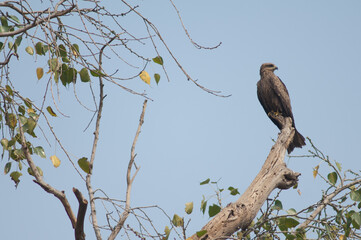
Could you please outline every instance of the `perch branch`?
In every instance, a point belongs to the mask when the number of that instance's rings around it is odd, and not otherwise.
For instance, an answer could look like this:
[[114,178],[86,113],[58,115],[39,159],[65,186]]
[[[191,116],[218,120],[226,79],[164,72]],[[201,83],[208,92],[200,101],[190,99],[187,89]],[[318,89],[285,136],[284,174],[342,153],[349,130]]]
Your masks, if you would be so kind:
[[194,240],[199,239],[205,240],[212,239],[227,239],[234,233],[240,229],[244,230],[247,229],[270,194],[275,188],[283,189],[287,189],[296,184],[300,173],[296,173],[289,169],[288,169],[284,161],[285,152],[293,138],[295,131],[292,125],[292,120],[286,117],[284,126],[259,173],[241,197],[235,202],[228,205],[201,229],[207,231],[203,236],[199,237],[195,234],[190,238]]

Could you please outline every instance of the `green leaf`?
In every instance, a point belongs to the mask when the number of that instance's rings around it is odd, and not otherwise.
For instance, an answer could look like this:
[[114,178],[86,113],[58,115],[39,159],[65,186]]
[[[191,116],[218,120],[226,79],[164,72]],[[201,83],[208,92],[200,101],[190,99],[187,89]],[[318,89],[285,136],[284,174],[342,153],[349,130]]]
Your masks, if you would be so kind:
[[6,85],[5,87],[7,92],[8,92],[10,96],[13,96],[13,94],[14,96],[13,91],[9,85]]
[[354,228],[359,229],[360,229],[361,223],[361,216],[360,212],[354,212],[356,213],[352,214],[351,218],[352,220],[352,224]]
[[82,82],[89,82],[90,80],[90,76],[88,70],[86,68],[82,68],[80,72],[79,71],[80,77]]
[[228,189],[229,190],[231,195],[236,196],[234,195],[240,194],[237,188],[234,188],[230,186]]
[[[38,167],[36,167],[40,176],[43,176],[43,172],[41,168],[37,166]],[[29,167],[27,170],[29,174],[29,175],[34,176],[34,174],[31,168]]]
[[22,105],[21,104],[18,108],[19,113],[22,113],[20,114],[25,115],[25,107]]
[[76,82],[77,72],[75,68],[69,68],[66,64],[62,64],[61,70],[61,74],[60,78],[64,86],[73,82],[75,83]]
[[16,149],[12,151],[11,157],[15,160],[16,160],[16,161],[25,159],[25,154],[23,150],[21,149]]
[[298,221],[292,218],[286,218],[285,223],[287,228],[292,228],[296,227],[299,223]]
[[50,115],[54,117],[57,117],[57,115],[52,109],[49,105],[47,108],[46,108]]
[[5,165],[4,170],[4,174],[7,174],[11,169],[11,162],[7,162]]
[[45,53],[49,50],[49,46],[47,45],[43,45],[42,48],[45,56]]
[[20,44],[21,44],[22,38],[23,37],[19,36],[15,39],[14,45],[14,49],[15,53],[16,53]]
[[8,22],[6,17],[5,16],[1,16],[0,18],[2,26],[8,27]]
[[340,172],[341,172],[342,168],[340,163],[336,161],[335,162],[337,167]]
[[90,70],[90,74],[95,77],[105,76],[106,75],[98,70]]
[[[2,50],[4,46],[3,42],[0,42],[0,52]],[[1,25],[0,27],[0,33],[1,31]]]
[[328,177],[328,179],[332,185],[335,185],[337,181],[337,173],[335,172],[331,172],[333,173],[329,173],[327,177]]
[[77,70],[74,68],[69,68],[68,71],[68,80],[69,80],[71,81],[67,83],[73,83],[71,82],[75,83],[76,82],[77,74]]
[[294,208],[292,208],[288,210],[287,209],[287,213],[290,215],[296,215],[297,212],[296,211]]
[[185,211],[187,214],[191,214],[193,210],[193,202],[189,202],[185,204]]
[[158,84],[160,80],[160,75],[156,73],[155,75],[154,73],[154,78],[157,85],[158,85]]
[[0,26],[0,33],[4,32],[8,32],[9,31],[9,27],[7,26]]
[[46,155],[44,150],[43,147],[39,146],[37,148],[36,146],[33,150],[34,153],[38,155],[42,158],[46,158]]
[[86,157],[82,157],[84,158],[80,158],[78,161],[78,164],[80,167],[84,172],[89,174],[90,172],[90,164]]
[[21,172],[22,169],[22,164],[20,160],[18,163],[18,167]]
[[77,44],[73,44],[72,47],[72,51],[75,57],[78,57],[79,55],[79,46]]
[[15,171],[11,173],[10,176],[13,181],[14,181],[16,186],[17,186],[20,181],[20,176],[22,176],[22,173],[17,171]]
[[8,142],[8,147],[12,147],[14,145],[16,141],[15,137],[13,138],[9,141]]
[[59,53],[62,58],[66,58],[67,56],[67,52],[65,46],[62,44],[60,44],[58,48],[59,49]]
[[23,126],[23,130],[28,133],[28,134],[33,135],[33,132],[36,126],[36,121],[31,117],[30,116],[27,120],[27,121]]
[[183,219],[179,216],[176,214],[174,214],[172,221],[173,225],[176,227],[183,226]]
[[200,209],[203,214],[204,214],[207,206],[207,200],[206,202],[205,198],[203,194],[203,198],[201,202],[201,206]]
[[53,58],[49,60],[48,61],[49,69],[53,72],[57,71],[59,67],[59,62],[57,58]]
[[8,48],[11,49],[13,48],[13,44],[10,40],[8,43]]
[[62,83],[65,87],[68,82],[68,80],[67,77],[68,79],[67,73],[68,69],[68,65],[63,63],[61,67],[61,73],[60,78],[62,82]]
[[10,18],[15,21],[15,22],[20,23],[19,19],[15,16],[14,15],[10,15]]
[[155,63],[162,65],[163,65],[164,61],[163,63],[163,60],[161,56],[158,56],[152,59]]
[[67,57],[62,57],[62,61],[65,63],[70,63],[70,59]]
[[282,217],[277,220],[279,229],[282,231],[287,231],[287,229],[296,227],[299,223],[298,221],[292,218]]
[[37,44],[36,42],[35,49],[36,54],[41,55],[45,55],[44,49],[43,46],[44,46],[42,42],[38,42]]
[[281,201],[277,200],[276,199],[274,206],[272,206],[272,209],[275,210],[279,211],[283,209],[283,207]]
[[27,173],[28,171],[29,175],[34,176],[34,174],[31,168],[29,166],[27,170]]
[[200,238],[207,233],[207,230],[203,230],[196,232],[197,237]]
[[358,191],[351,191],[350,196],[351,199],[356,202],[360,202],[361,200],[361,189],[356,190]]
[[210,181],[209,177],[208,179],[207,179],[200,183],[200,185],[204,185],[209,183]]
[[32,106],[31,100],[28,98],[27,97],[24,101],[24,104],[29,108],[33,107]]
[[15,41],[15,46],[19,46],[21,44],[22,38],[21,36],[18,36]]
[[17,124],[17,120],[15,114],[11,113],[6,113],[5,117],[6,119],[6,124],[12,129],[14,129],[15,128]]
[[221,207],[215,204],[211,205],[213,206],[209,206],[209,209],[208,214],[209,212],[209,217],[212,217],[219,213],[221,209]]

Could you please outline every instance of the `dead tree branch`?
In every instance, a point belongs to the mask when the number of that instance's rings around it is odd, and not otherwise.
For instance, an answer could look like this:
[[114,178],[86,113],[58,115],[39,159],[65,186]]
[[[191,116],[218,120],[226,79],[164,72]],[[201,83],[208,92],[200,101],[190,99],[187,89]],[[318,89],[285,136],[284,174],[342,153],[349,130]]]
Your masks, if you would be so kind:
[[259,173],[241,197],[235,202],[228,205],[201,229],[206,231],[205,235],[198,237],[196,233],[190,238],[194,240],[199,239],[205,240],[212,239],[228,239],[232,234],[241,229],[244,230],[249,226],[272,191],[277,188],[282,189],[288,189],[297,183],[300,173],[294,172],[288,168],[284,162],[284,157],[287,149],[294,136],[294,128],[292,128],[292,121],[290,118],[286,118],[286,123],[284,128],[279,135],[266,160]]

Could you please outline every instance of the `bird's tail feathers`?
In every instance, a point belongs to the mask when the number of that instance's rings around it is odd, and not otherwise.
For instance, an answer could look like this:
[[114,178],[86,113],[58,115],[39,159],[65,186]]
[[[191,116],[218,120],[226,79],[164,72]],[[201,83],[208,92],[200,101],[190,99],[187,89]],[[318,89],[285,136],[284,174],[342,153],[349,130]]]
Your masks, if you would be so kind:
[[295,129],[295,133],[293,141],[291,142],[287,150],[289,155],[292,151],[293,151],[295,147],[300,148],[302,148],[302,146],[306,145],[305,140],[305,138],[296,130],[298,129]]

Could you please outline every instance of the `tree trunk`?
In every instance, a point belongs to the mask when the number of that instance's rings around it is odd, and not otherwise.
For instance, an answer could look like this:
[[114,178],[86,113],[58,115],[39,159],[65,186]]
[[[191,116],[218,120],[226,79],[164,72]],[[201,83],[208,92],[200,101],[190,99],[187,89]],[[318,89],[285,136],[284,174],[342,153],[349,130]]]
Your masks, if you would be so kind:
[[296,173],[289,169],[287,167],[284,161],[286,150],[293,139],[295,131],[292,125],[292,120],[289,118],[284,119],[280,119],[285,122],[284,128],[281,131],[276,142],[272,148],[264,164],[256,177],[241,197],[235,202],[229,204],[203,227],[202,230],[206,230],[205,234],[199,237],[195,234],[190,238],[194,240],[198,240],[225,239],[229,237],[234,233],[240,229],[244,230],[250,225],[265,201],[266,201],[271,192],[276,188],[283,189],[288,189],[297,183],[300,173]]

